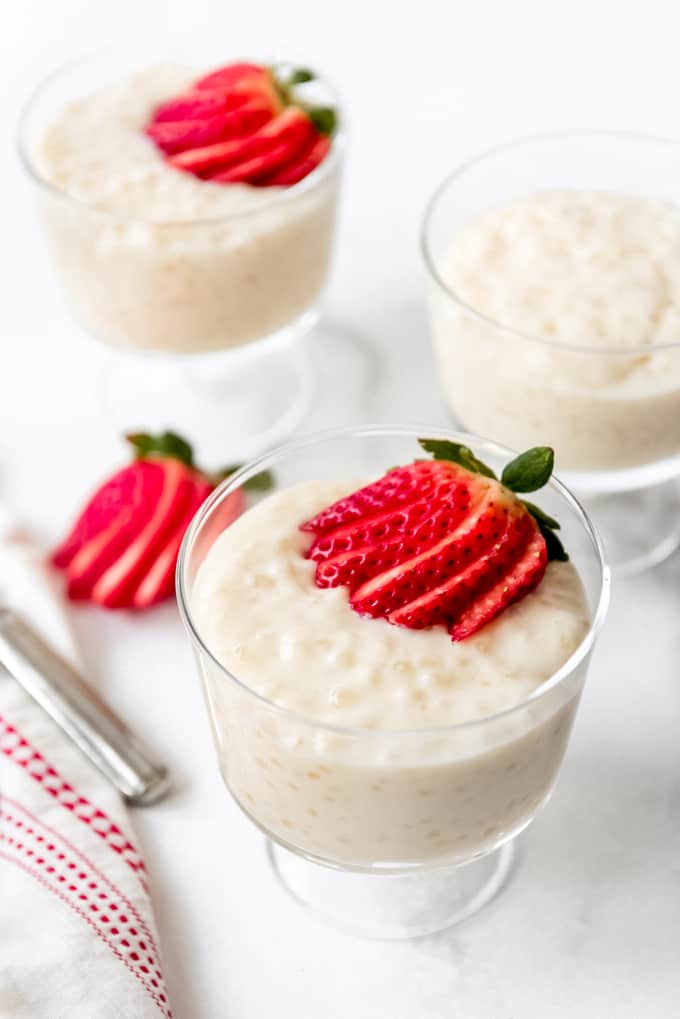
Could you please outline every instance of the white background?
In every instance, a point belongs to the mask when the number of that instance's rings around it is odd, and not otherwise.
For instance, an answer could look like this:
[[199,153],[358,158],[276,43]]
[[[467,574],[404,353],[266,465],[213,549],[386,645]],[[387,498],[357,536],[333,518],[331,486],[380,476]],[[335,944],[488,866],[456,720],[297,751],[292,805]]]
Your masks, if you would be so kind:
[[[143,730],[173,768],[177,792],[164,804],[135,815],[153,881],[175,1019],[347,1019],[560,1019],[573,1016],[660,1019],[677,1015],[680,1001],[680,695],[678,679],[680,563],[677,558],[650,575],[616,586],[610,624],[600,644],[557,793],[526,839],[524,867],[503,899],[457,931],[408,945],[360,942],[321,928],[286,901],[266,869],[260,839],[227,798],[217,775],[190,653],[172,606],[135,619],[81,610],[76,622],[94,677],[111,701]],[[94,481],[118,463],[123,452],[97,408],[94,384],[101,353],[68,322],[52,281],[13,149],[14,122],[22,100],[40,75],[81,50],[134,36],[204,28],[224,38],[225,58],[240,51],[291,53],[324,67],[340,86],[351,115],[352,141],[330,304],[332,315],[360,331],[381,360],[378,381],[351,394],[339,388],[309,419],[314,426],[357,420],[443,420],[431,364],[422,304],[417,229],[423,205],[435,182],[457,161],[494,142],[542,129],[609,126],[680,135],[680,6],[669,3],[430,2],[226,2],[27,0],[4,8],[0,46],[2,329],[0,373],[0,493],[46,543],[53,543]]]

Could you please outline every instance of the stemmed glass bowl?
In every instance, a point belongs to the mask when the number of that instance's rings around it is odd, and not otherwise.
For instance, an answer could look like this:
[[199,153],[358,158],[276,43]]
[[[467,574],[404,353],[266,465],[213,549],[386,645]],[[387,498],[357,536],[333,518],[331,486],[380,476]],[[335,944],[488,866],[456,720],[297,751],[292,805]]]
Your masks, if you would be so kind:
[[[469,222],[488,211],[540,192],[576,190],[644,197],[667,207],[669,222],[680,216],[680,143],[651,137],[603,132],[582,132],[530,138],[499,146],[457,167],[438,187],[426,208],[421,237],[432,338],[442,389],[454,423],[484,434],[500,435],[515,449],[548,444],[555,447],[558,472],[590,507],[604,539],[610,561],[621,572],[633,572],[662,560],[680,543],[680,333],[656,344],[640,339],[639,346],[619,346],[615,335],[607,345],[591,347],[577,334],[566,342],[547,335],[527,335],[467,304],[450,281],[446,266],[453,242]],[[551,279],[533,279],[536,288],[550,288]],[[618,295],[624,309],[628,294]]]
[[[330,263],[344,148],[342,113],[329,154],[311,174],[287,189],[225,185],[250,194],[232,209],[206,213],[212,202],[202,200],[196,212],[188,188],[210,189],[200,195],[223,199],[225,188],[162,166],[150,167],[143,123],[131,125],[138,130],[140,159],[132,189],[145,187],[145,174],[154,178],[149,185],[162,189],[171,173],[181,177],[183,207],[139,212],[139,195],[132,215],[116,190],[115,166],[106,169],[109,200],[81,200],[70,192],[68,178],[55,180],[41,149],[47,132],[66,107],[101,91],[125,86],[136,74],[160,73],[186,83],[241,56],[228,53],[219,40],[189,39],[117,47],[76,60],[46,78],[30,98],[19,123],[19,154],[33,187],[53,266],[73,318],[88,333],[111,349],[102,382],[103,404],[121,428],[143,430],[171,427],[185,432],[210,455],[226,459],[255,454],[290,433],[305,415],[314,388],[309,355],[301,340],[318,321]],[[339,107],[336,95],[324,78],[300,86],[299,97],[313,105]],[[286,70],[285,62],[260,60]],[[60,162],[60,174],[72,154]]]
[[[463,441],[495,469],[514,455],[493,442],[469,435],[429,428],[365,427],[336,431],[293,442],[247,465],[219,488],[202,507],[186,534],[178,563],[177,586],[180,611],[194,648],[224,784],[243,811],[267,835],[270,859],[284,887],[299,902],[342,929],[373,937],[399,938],[425,934],[446,927],[477,911],[498,892],[511,872],[515,837],[527,826],[550,795],[565,750],[592,650],[608,609],[609,576],[599,539],[583,509],[561,483],[554,479],[541,494],[541,507],[561,520],[563,537],[586,590],[591,625],[579,646],[559,670],[525,699],[499,713],[459,724],[413,729],[351,728],[299,714],[257,693],[219,661],[202,632],[192,599],[197,575],[213,544],[232,522],[234,494],[253,476],[271,469],[281,489],[304,481],[378,476],[396,463],[407,463],[419,455],[418,434]],[[337,664],[338,682],[342,682],[342,664]]]

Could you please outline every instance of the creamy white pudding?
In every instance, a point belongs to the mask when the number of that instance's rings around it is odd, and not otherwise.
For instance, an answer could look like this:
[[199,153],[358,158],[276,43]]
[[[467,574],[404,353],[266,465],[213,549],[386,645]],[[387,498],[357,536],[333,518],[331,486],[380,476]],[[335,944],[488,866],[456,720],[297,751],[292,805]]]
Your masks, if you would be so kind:
[[[468,640],[454,644],[443,627],[417,631],[358,616],[349,606],[346,588],[320,590],[314,583],[314,565],[302,556],[311,539],[298,526],[325,506],[358,487],[360,482],[306,482],[270,496],[228,527],[210,547],[189,593],[189,607],[199,633],[215,660],[202,662],[208,703],[225,780],[244,809],[268,832],[316,857],[362,866],[462,859],[488,848],[524,826],[548,794],[564,752],[586,665],[539,699],[520,704],[566,662],[588,632],[590,615],[578,573],[569,563],[551,563],[540,587]],[[229,671],[237,682],[230,682],[216,663]]]
[[516,449],[546,443],[555,446],[558,468],[586,471],[619,469],[651,463],[680,452],[680,350],[661,347],[680,341],[680,213],[669,205],[623,194],[576,190],[538,192],[469,220],[454,237],[436,269],[447,290],[433,280],[430,285],[430,306],[435,348],[444,390],[452,409],[467,427],[482,434],[501,435]]
[[41,194],[41,209],[54,264],[75,317],[97,338],[121,347],[178,352],[216,351],[253,342],[293,323],[317,302],[327,275],[338,185],[338,168],[320,171],[317,183],[287,189],[214,184],[170,167],[144,131],[149,115],[163,101],[186,88],[197,74],[181,67],[157,66],[66,104],[37,140],[31,158],[39,177],[52,186]]

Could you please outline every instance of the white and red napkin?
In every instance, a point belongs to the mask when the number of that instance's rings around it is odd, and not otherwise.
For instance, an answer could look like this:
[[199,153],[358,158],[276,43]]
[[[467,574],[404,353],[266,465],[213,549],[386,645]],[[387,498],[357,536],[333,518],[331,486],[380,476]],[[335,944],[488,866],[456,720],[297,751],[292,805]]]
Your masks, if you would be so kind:
[[[128,815],[120,796],[0,666],[0,1017],[10,1019],[156,1019],[171,1016],[164,981],[144,862],[137,846]],[[55,648],[77,665],[77,657],[61,601],[38,554],[0,513],[0,597],[22,614]]]

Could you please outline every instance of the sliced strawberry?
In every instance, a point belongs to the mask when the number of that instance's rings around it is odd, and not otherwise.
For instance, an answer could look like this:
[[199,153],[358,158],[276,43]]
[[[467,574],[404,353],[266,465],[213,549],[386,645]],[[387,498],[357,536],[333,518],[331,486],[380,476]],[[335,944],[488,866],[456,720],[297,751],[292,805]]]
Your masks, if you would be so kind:
[[296,108],[290,107],[250,136],[244,138],[183,152],[170,158],[169,163],[176,168],[191,172],[201,177],[213,177],[231,166],[244,162],[284,144],[290,144],[293,152],[295,143],[302,143],[312,129],[311,123],[304,113]]
[[[182,516],[169,536],[165,545],[158,553],[136,589],[130,596],[130,604],[134,608],[146,608],[170,597],[174,590],[174,574],[181,543],[194,516],[210,494],[213,487],[206,482],[196,482],[192,497]],[[245,499],[240,489],[231,498],[235,497],[233,519],[237,518],[243,511]]]
[[381,514],[424,500],[435,502],[443,484],[449,493],[452,480],[463,481],[458,472],[452,473],[451,464],[445,461],[420,461],[406,467],[395,468],[377,480],[326,508],[309,521],[301,525],[301,530],[319,536],[328,533],[345,524],[356,522],[364,523]]
[[[238,469],[235,465],[209,477],[194,467],[192,447],[174,432],[165,432],[160,435],[135,434],[126,436],[135,449],[138,459],[112,477],[90,500],[66,539],[52,556],[52,562],[66,571],[67,591],[72,599],[88,599],[108,608],[144,608],[171,596],[174,589],[174,570],[182,538],[193,516],[217,483]],[[222,502],[216,520],[220,528],[227,526],[245,507],[244,489],[238,489]],[[264,471],[245,483],[244,487],[263,491],[273,483],[271,473]]]
[[274,112],[270,104],[263,99],[258,99],[247,103],[235,110],[203,119],[152,123],[146,130],[147,134],[164,153],[173,154],[244,136],[252,133],[272,119]]
[[313,543],[306,556],[317,562],[315,578],[318,587],[345,585],[354,591],[366,580],[386,571],[401,561],[417,555],[419,551],[430,546],[450,534],[469,512],[471,496],[465,485],[452,485],[438,487],[436,504],[422,500],[371,518],[366,525],[347,524],[328,535],[323,535]]
[[203,76],[195,83],[194,88],[198,90],[207,89],[211,90],[218,89],[227,89],[244,80],[258,80],[266,78],[268,74],[266,69],[258,65],[242,62],[225,66]]
[[285,165],[294,157],[296,152],[304,143],[304,139],[283,142],[260,154],[221,171],[209,178],[215,182],[224,183],[258,183],[272,172]]
[[[350,606],[362,615],[385,618],[391,623],[417,629],[443,624],[457,641],[471,635],[541,582],[549,554],[540,526],[554,528],[558,524],[531,504],[524,503],[466,448],[453,443],[424,440],[422,444],[430,453],[445,447],[450,451],[450,459],[422,461],[389,472],[379,480],[334,503],[300,527],[316,536],[305,555],[317,563],[315,580],[319,587],[348,586]],[[532,491],[545,483],[552,469],[552,451],[542,447],[512,461],[503,476],[520,491]]]
[[[480,559],[502,537],[508,526],[510,515],[516,513],[510,501],[505,501],[500,493],[489,486],[485,491],[477,492],[465,516],[448,535],[411,557],[402,555],[396,565],[372,578],[352,592],[351,603],[358,612],[373,616],[385,616],[435,587],[446,582],[451,576],[465,569],[470,563]],[[512,497],[512,502],[519,506],[519,501]],[[521,514],[529,519],[528,514]]]
[[283,166],[259,182],[266,186],[278,186],[285,187],[294,185],[307,176],[321,163],[330,150],[332,140],[326,135],[318,135],[306,149],[293,161]]
[[67,536],[52,554],[51,561],[58,569],[67,567],[75,555],[83,545],[105,530],[120,513],[123,506],[131,513],[134,507],[144,503],[147,497],[147,486],[156,472],[143,463],[139,462],[118,471],[95,492],[78,518]]
[[258,186],[291,186],[309,174],[328,154],[337,122],[337,112],[330,107],[305,106],[296,93],[297,86],[314,79],[315,73],[307,69],[284,69],[278,71],[242,62],[217,69],[202,77],[184,93],[160,104],[152,113],[145,131],[164,154],[169,164],[177,169],[220,184],[243,183]]
[[490,589],[464,612],[460,614],[455,622],[451,624],[450,631],[453,640],[460,641],[471,635],[496,617],[510,605],[518,601],[536,587],[544,575],[547,564],[547,552],[546,543],[542,535],[536,530],[525,549],[522,559],[516,565],[510,575],[502,575]]
[[196,120],[210,118],[227,112],[231,107],[227,94],[221,91],[205,91],[201,92],[190,92],[172,99],[156,108],[151,119],[151,124],[156,124],[186,120]]
[[165,459],[159,462],[163,471],[163,488],[146,522],[133,539],[98,578],[92,588],[91,599],[99,604],[111,608],[129,605],[131,594],[179,522],[187,520],[186,514],[195,491],[195,472],[176,459]]

